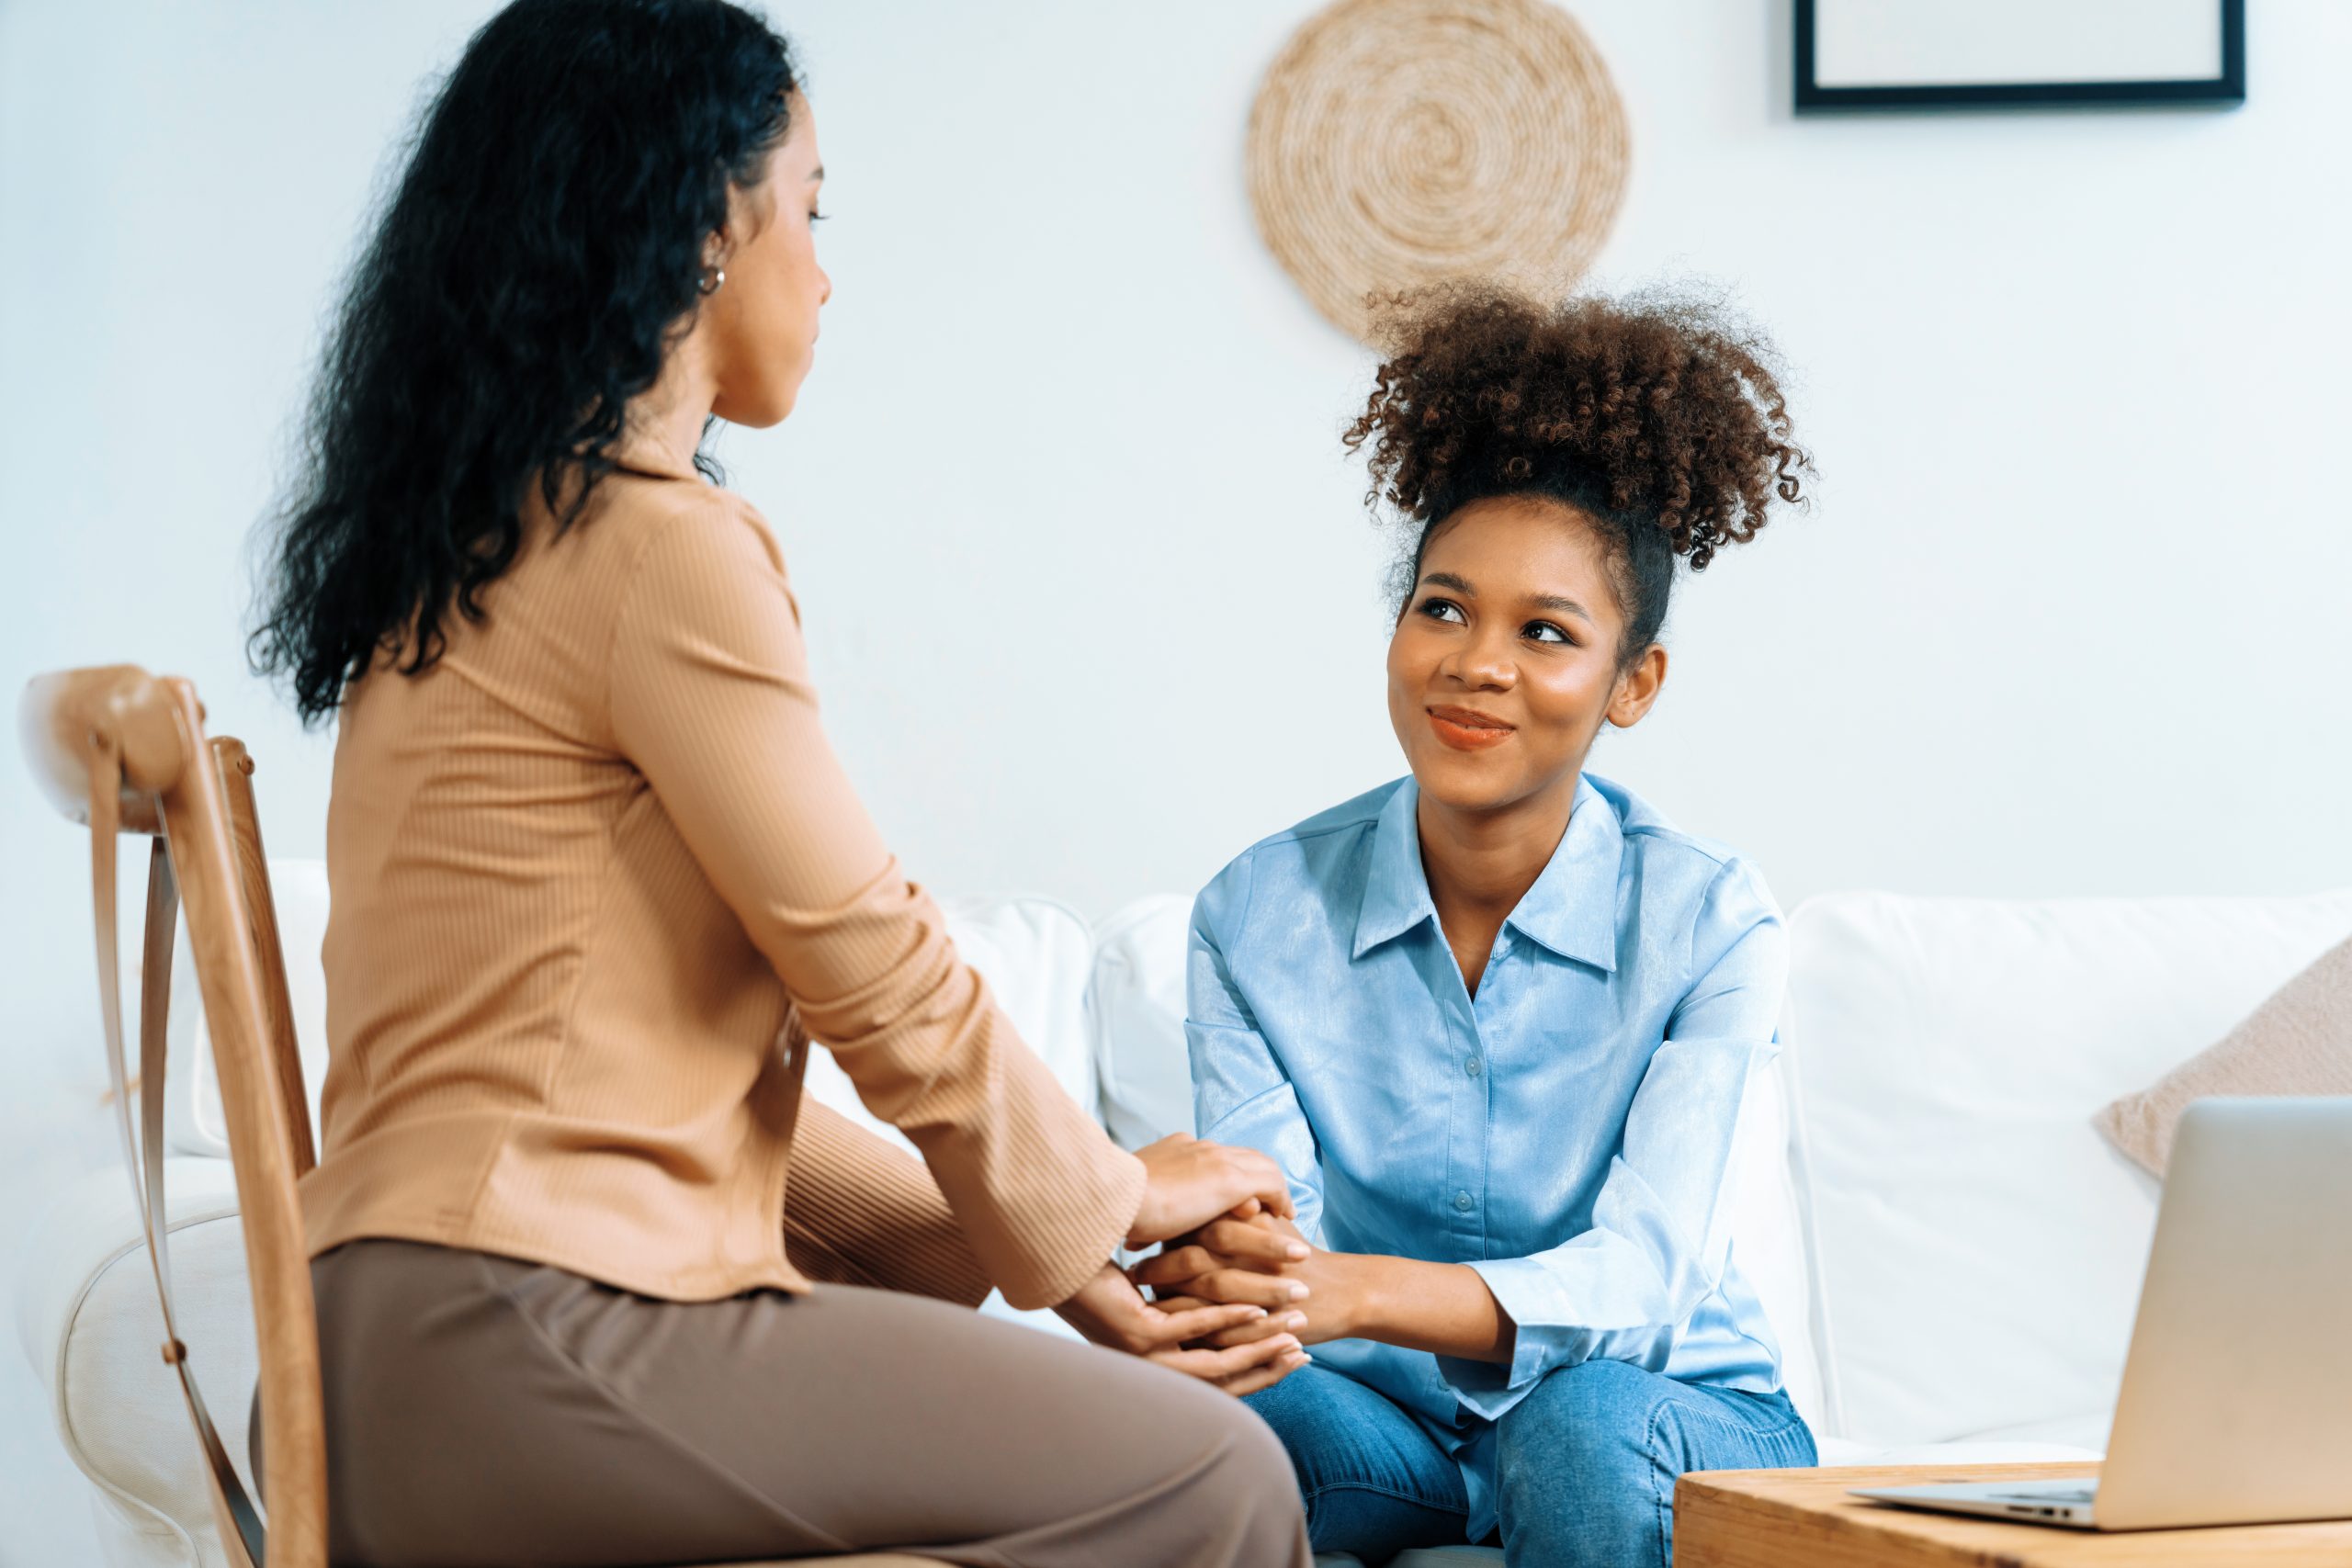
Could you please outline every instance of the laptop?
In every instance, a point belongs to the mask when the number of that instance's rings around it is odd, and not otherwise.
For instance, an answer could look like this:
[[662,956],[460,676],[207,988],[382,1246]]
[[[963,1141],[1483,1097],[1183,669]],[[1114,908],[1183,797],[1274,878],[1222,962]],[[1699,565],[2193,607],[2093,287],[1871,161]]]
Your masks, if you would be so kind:
[[2352,1098],[2207,1099],[2190,1105],[2178,1125],[2105,1461],[2097,1478],[1856,1489],[1851,1495],[1905,1506],[2106,1531],[2352,1517]]

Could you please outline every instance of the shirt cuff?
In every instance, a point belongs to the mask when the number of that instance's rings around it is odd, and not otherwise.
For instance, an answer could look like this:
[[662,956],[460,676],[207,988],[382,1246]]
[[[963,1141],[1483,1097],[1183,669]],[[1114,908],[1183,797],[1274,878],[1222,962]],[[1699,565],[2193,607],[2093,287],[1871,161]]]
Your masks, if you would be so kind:
[[1143,1200],[1148,1173],[1139,1159],[1103,1139],[1102,1163],[1095,1172],[1094,1200],[1082,1213],[1064,1216],[1048,1247],[1031,1251],[1025,1266],[999,1272],[995,1283],[1010,1305],[1023,1311],[1061,1305],[1094,1277],[1123,1244]]
[[1471,1261],[1514,1328],[1512,1359],[1508,1365],[1448,1357],[1438,1357],[1439,1370],[1464,1408],[1488,1420],[1498,1419],[1514,1406],[1560,1359],[1562,1337],[1554,1326],[1567,1320],[1557,1280],[1543,1263],[1532,1258]]

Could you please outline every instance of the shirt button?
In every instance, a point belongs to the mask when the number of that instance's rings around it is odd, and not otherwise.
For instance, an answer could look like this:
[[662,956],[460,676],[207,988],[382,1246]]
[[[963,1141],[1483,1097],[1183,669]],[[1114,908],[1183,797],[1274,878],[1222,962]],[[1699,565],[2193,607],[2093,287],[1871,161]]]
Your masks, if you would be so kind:
[[1453,1205],[1457,1212],[1467,1213],[1475,1207],[1475,1201],[1471,1193],[1466,1190],[1460,1190],[1453,1195]]
[[1467,1076],[1473,1078],[1478,1077],[1482,1070],[1482,1061],[1476,1054],[1466,1057],[1464,1064],[1464,1070]]

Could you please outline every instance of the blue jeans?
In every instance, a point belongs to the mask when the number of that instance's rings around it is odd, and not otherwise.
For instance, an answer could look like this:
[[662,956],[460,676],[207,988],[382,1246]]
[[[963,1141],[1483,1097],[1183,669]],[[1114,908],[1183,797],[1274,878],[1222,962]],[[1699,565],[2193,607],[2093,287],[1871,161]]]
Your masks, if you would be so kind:
[[[1510,1568],[1668,1568],[1671,1559],[1675,1480],[1686,1471],[1804,1466],[1817,1462],[1813,1436],[1784,1393],[1758,1394],[1681,1382],[1618,1360],[1593,1360],[1551,1373],[1498,1422],[1496,1493],[1499,1539]],[[1374,1565],[1410,1547],[1465,1543],[1468,1502],[1457,1464],[1412,1416],[1377,1392],[1338,1372],[1312,1364],[1247,1401],[1282,1438],[1299,1477],[1314,1549],[1351,1553]]]

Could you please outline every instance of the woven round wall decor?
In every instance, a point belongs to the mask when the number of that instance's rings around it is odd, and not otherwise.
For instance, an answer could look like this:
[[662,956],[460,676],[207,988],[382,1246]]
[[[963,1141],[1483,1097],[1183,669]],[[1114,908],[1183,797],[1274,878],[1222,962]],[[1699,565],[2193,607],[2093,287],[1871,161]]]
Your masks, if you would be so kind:
[[1370,329],[1367,298],[1448,279],[1495,278],[1546,295],[1565,292],[1583,272],[1611,229],[1626,178],[1628,137],[1623,107],[1604,63],[1577,22],[1548,0],[1340,0],[1304,23],[1271,67],[1251,113],[1248,141],[1249,186],[1261,231],[1273,253],[1325,317],[1361,339]]

